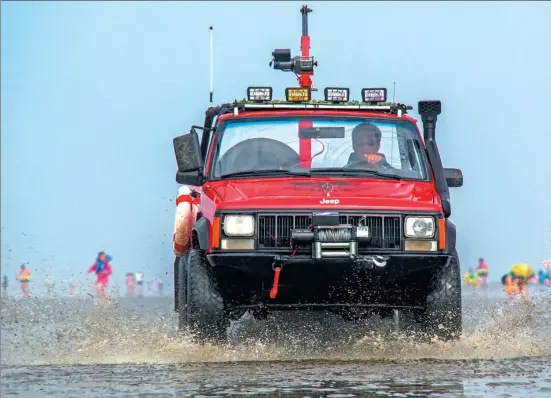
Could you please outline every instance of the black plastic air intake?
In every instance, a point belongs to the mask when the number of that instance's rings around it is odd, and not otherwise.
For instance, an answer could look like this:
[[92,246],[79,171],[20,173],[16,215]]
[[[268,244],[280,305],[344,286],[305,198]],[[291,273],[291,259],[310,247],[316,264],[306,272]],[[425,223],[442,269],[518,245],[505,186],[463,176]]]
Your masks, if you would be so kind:
[[419,101],[418,106],[418,111],[421,116],[423,124],[423,134],[425,141],[434,140],[435,138],[435,134],[437,117],[441,112],[441,101],[437,100],[429,100],[427,101]]
[[451,206],[449,190],[445,177],[441,159],[435,137],[436,125],[437,118],[441,111],[441,101],[437,100],[429,100],[427,101],[419,101],[418,106],[418,111],[421,116],[423,124],[423,134],[428,155],[429,161],[435,174],[435,186],[441,198],[444,216],[447,218],[451,215]]

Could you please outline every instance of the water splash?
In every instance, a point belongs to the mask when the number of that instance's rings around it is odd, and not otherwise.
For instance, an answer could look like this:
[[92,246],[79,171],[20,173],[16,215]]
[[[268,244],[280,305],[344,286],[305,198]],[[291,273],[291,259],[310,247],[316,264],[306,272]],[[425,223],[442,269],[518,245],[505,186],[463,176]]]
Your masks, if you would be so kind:
[[423,342],[414,335],[393,334],[390,322],[375,318],[364,324],[347,323],[335,316],[319,314],[280,314],[265,321],[246,320],[232,327],[232,343],[227,346],[201,345],[193,343],[189,336],[178,335],[176,328],[176,316],[171,311],[170,299],[121,300],[118,305],[100,309],[93,300],[65,299],[9,301],[2,306],[2,364],[61,364],[170,363],[247,361],[299,361],[320,360],[343,361],[407,361],[428,359],[441,360],[469,360],[551,355],[551,321],[548,302],[542,299],[534,309],[519,303],[508,303],[503,300],[466,300],[464,312],[464,335],[456,342]]

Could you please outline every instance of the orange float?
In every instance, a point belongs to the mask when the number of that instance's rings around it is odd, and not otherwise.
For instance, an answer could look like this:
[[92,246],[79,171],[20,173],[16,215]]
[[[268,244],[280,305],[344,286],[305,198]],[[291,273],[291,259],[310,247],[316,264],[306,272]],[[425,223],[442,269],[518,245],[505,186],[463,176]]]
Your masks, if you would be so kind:
[[189,187],[184,185],[179,188],[176,203],[176,211],[173,238],[173,250],[175,255],[179,257],[189,250],[191,234],[193,222],[193,212],[191,203],[192,199],[191,195],[191,191]]

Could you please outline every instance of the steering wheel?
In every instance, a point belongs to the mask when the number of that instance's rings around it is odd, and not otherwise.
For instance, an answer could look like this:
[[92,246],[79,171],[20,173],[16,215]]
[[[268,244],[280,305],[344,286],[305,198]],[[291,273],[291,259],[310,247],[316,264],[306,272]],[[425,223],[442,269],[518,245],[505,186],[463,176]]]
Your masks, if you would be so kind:
[[217,175],[221,175],[234,172],[281,168],[282,170],[286,170],[292,165],[297,163],[299,159],[298,153],[288,146],[280,141],[268,138],[253,138],[240,142],[231,148],[218,160],[217,171]]

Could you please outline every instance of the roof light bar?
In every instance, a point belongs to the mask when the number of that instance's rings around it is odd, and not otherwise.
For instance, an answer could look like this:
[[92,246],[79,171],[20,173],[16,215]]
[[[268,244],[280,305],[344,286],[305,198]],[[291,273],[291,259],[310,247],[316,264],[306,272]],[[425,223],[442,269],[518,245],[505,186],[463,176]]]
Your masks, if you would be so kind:
[[286,96],[286,100],[289,102],[307,102],[311,100],[311,92],[309,88],[305,87],[300,87],[298,88],[286,88],[285,92]]
[[327,87],[324,91],[325,100],[331,102],[348,102],[350,97],[349,93],[351,89],[342,87]]
[[361,91],[362,98],[363,102],[374,103],[382,102],[386,102],[387,98],[387,89],[385,88],[363,88]]
[[272,95],[273,91],[272,87],[248,87],[247,90],[247,97],[249,101],[256,102],[271,101],[272,99]]

